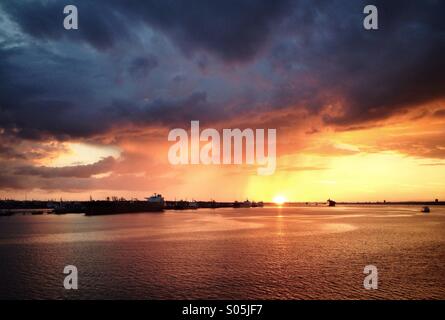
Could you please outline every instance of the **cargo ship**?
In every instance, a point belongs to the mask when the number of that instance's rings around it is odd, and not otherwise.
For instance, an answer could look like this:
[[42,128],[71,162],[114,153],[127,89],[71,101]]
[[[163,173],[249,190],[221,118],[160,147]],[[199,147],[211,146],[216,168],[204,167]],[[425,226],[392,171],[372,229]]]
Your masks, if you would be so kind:
[[125,200],[121,201],[91,201],[86,204],[86,210],[85,215],[89,216],[106,215],[121,214],[134,213],[157,212],[163,212],[164,208],[164,198],[159,194],[154,194],[154,195],[146,199],[146,201],[140,201],[136,200],[130,201]]

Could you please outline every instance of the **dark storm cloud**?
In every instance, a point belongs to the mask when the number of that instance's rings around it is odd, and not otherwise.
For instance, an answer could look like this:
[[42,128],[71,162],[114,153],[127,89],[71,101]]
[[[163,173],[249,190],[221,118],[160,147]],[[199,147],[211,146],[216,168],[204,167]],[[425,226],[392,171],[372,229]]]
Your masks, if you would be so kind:
[[75,137],[86,137],[104,132],[110,127],[110,123],[103,121],[99,127],[96,121],[99,120],[100,115],[92,109],[92,112],[85,111],[81,106],[73,105],[70,101],[56,100],[46,100],[42,99],[15,106],[14,110],[5,111],[5,116],[0,120],[0,124],[5,128],[7,134],[13,133],[18,136],[25,139],[47,139],[55,136],[57,139],[64,140]]
[[175,100],[157,100],[144,106],[140,113],[136,114],[134,121],[138,121],[137,118],[144,122],[150,121],[162,124],[168,127],[181,125],[188,122],[184,119],[197,120],[205,122],[215,121],[224,117],[222,108],[217,108],[212,112],[207,112],[213,108],[210,106],[205,92],[195,92],[183,99]]
[[[224,0],[150,0],[74,0],[69,2],[79,8],[79,30],[66,31],[63,27],[63,6],[69,3],[53,0],[37,1],[1,1],[0,6],[0,168],[0,189],[84,190],[94,188],[122,188],[122,179],[112,175],[119,171],[117,161],[110,157],[89,165],[60,168],[36,167],[35,160],[64,152],[59,145],[45,146],[48,140],[102,141],[102,136],[111,136],[114,129],[153,126],[188,128],[191,120],[200,120],[203,127],[218,122],[242,123],[247,127],[293,128],[303,124],[308,116],[322,116],[324,123],[340,130],[364,128],[377,125],[380,120],[409,111],[417,105],[445,98],[445,63],[443,58],[445,39],[445,1],[373,0],[379,11],[379,31],[366,31],[363,27],[363,8],[369,1],[319,0]],[[392,136],[385,150],[398,150],[405,154],[444,159],[443,134],[395,141]],[[134,159],[128,171],[131,188],[147,187],[144,177],[131,177]],[[318,154],[349,154],[354,151],[341,150],[328,145],[313,151]],[[314,134],[323,130],[323,123],[317,123],[307,134]],[[424,116],[444,117],[444,110],[437,110]],[[291,171],[325,169],[314,167],[289,168]],[[91,176],[111,171],[111,177],[95,178]]]
[[[10,134],[27,139],[44,139],[52,136],[62,139],[74,136],[89,136],[105,130],[97,128],[92,117],[98,111],[94,108],[90,107],[92,102],[90,101],[93,90],[89,83],[94,81],[84,66],[83,61],[57,55],[43,48],[35,46],[12,48],[5,48],[0,45],[0,126],[5,134]],[[75,66],[76,73],[71,72],[71,67],[67,71],[66,66]]]
[[198,0],[190,1],[186,0],[162,1],[139,1],[135,0],[123,1],[113,1],[113,3],[130,16],[135,16],[150,25],[170,35],[185,52],[192,52],[199,49],[207,50],[227,60],[245,60],[255,55],[267,38],[272,27],[286,11],[289,7],[290,1],[286,0],[271,1],[267,0],[232,0],[218,1]]
[[110,108],[103,109],[102,113],[106,115],[106,119],[111,123],[119,122],[140,125],[160,125],[171,128],[179,126],[189,125],[191,120],[198,120],[207,123],[224,118],[223,108],[217,108],[212,112],[207,112],[215,106],[210,105],[207,99],[207,94],[204,92],[192,92],[189,96],[179,99],[169,98],[171,99],[158,99],[140,106],[135,104],[130,101],[122,100],[115,100]]
[[[160,125],[168,127],[182,126],[187,123],[186,119],[209,121],[214,121],[221,118],[224,114],[217,112],[209,113],[210,108],[206,100],[206,93],[198,92],[182,99],[173,99],[169,100],[159,99],[144,105],[136,105],[130,101],[120,100],[113,101],[110,106],[97,109],[92,108],[89,112],[78,106],[72,105],[67,101],[47,101],[41,100],[16,109],[7,116],[0,118],[0,124],[5,130],[5,134],[13,134],[23,139],[42,140],[54,137],[60,140],[67,140],[71,138],[85,138],[105,133],[109,130],[120,125],[137,125],[141,126]],[[36,108],[41,112],[35,113]],[[34,113],[33,118],[28,115]]]
[[165,1],[151,0],[146,1],[122,0],[69,1],[78,7],[80,28],[76,31],[68,33],[62,27],[61,13],[66,4],[60,1],[51,0],[47,1],[31,1],[9,2],[2,4],[3,9],[19,24],[23,31],[37,38],[57,40],[64,37],[84,40],[99,49],[106,49],[112,47],[115,42],[128,37],[127,27],[135,22],[143,22],[171,36],[185,52],[192,52],[198,49],[204,49],[216,54],[227,60],[246,60],[256,53],[267,37],[273,24],[285,13],[290,1],[286,0],[271,1],[267,0],[232,0],[218,1],[196,0],[192,1],[184,0]]
[[[207,1],[133,1],[93,1],[72,1],[79,7],[79,31],[65,31],[62,26],[63,3],[59,1],[10,1],[1,3],[0,7],[25,35],[19,41],[12,36],[0,45],[0,126],[7,134],[28,139],[48,139],[90,138],[124,124],[182,126],[193,120],[212,121],[227,120],[254,112],[272,111],[284,107],[305,108],[311,114],[321,113],[329,105],[339,106],[336,113],[324,113],[324,123],[345,128],[354,128],[389,117],[415,105],[445,97],[444,63],[445,1],[373,1],[379,10],[380,27],[379,31],[365,31],[362,26],[364,1],[253,1],[249,0]],[[151,39],[161,35],[168,38],[181,52],[163,48]],[[184,74],[188,81],[171,81],[177,74]],[[257,78],[268,84],[264,88],[257,85]],[[195,69],[189,66],[190,61],[197,65]],[[181,88],[174,92],[169,85]],[[194,52],[200,53],[195,57],[189,57]]]
[[133,59],[128,68],[129,73],[134,77],[137,78],[144,78],[155,68],[159,65],[158,61],[156,57],[152,55],[147,55],[149,56],[144,56],[138,57]]
[[[322,3],[317,10],[309,8],[298,13],[306,12],[303,25],[304,33],[300,38],[298,46],[285,41],[274,55],[275,63],[288,71],[295,67],[293,74],[303,74],[314,80],[315,86],[304,82],[297,88],[279,95],[279,99],[284,99],[288,94],[290,102],[304,103],[314,110],[318,110],[327,105],[338,103],[341,107],[341,114],[328,113],[324,117],[325,123],[343,126],[349,126],[384,119],[413,106],[445,97],[445,63],[442,57],[445,49],[445,20],[442,15],[445,10],[445,3],[440,1],[373,1],[379,10],[379,31],[365,31],[362,26],[364,2],[331,1]],[[294,20],[294,27],[300,24]]]
[[97,49],[104,50],[112,47],[116,41],[123,40],[130,36],[124,22],[116,11],[111,7],[99,3],[95,1],[70,1],[69,4],[74,4],[78,7],[79,15],[79,23],[83,26],[75,31],[67,32],[63,27],[63,9],[68,4],[61,1],[54,0],[44,1],[7,1],[1,4],[1,8],[16,22],[25,33],[37,38],[47,40],[59,40],[61,39],[85,41]]

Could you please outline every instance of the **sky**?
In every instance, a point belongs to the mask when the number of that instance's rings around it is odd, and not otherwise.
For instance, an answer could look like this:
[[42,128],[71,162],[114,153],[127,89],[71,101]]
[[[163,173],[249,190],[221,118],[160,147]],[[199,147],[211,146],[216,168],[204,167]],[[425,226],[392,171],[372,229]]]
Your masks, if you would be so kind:
[[[379,13],[379,30],[365,30],[363,9],[370,1],[248,0],[209,1],[205,0],[124,1],[112,0],[29,1],[0,1],[0,198],[33,199],[100,199],[113,196],[141,199],[157,192],[169,199],[188,199],[232,201],[246,199],[270,201],[279,195],[290,201],[323,201],[329,198],[341,201],[445,200],[445,2],[436,0],[412,1],[372,1]],[[277,166],[274,175],[260,176],[252,165],[170,165],[167,156],[171,143],[166,139],[170,130],[176,128],[189,129],[191,120],[198,120],[202,128],[277,129]],[[77,5],[79,18],[79,30],[65,30],[63,8],[68,4]]]

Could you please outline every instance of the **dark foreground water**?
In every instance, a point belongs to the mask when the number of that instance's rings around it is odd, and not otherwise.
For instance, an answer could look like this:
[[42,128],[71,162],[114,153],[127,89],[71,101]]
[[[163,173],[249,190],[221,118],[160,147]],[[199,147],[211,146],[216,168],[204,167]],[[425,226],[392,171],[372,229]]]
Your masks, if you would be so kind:
[[[420,214],[419,207],[373,206],[369,207],[325,207],[226,209],[94,217],[75,215],[12,216],[0,218],[0,299],[96,299],[367,299],[445,299],[445,207],[434,207],[429,215]],[[63,286],[63,270],[66,265],[75,265],[79,272],[79,289],[67,291]],[[363,268],[371,263],[378,268],[378,289],[370,291],[363,288]]]

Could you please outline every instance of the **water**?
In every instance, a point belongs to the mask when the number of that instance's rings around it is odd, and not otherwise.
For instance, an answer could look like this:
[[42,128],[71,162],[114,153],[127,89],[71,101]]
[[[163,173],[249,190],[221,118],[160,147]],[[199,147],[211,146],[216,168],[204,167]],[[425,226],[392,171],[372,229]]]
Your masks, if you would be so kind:
[[[359,207],[347,206],[334,208],[320,207],[226,209],[124,215],[87,217],[80,215],[13,216],[0,218],[0,299],[445,299],[445,207],[432,207],[432,212],[426,215],[419,212],[420,207],[379,206]],[[379,274],[378,289],[370,291],[363,288],[363,267],[370,264],[377,266]],[[75,265],[79,271],[79,290],[64,290],[63,285],[65,265]]]

